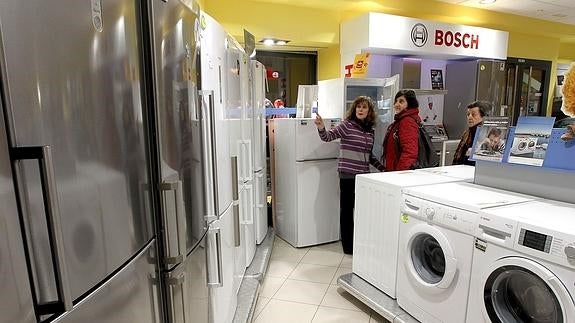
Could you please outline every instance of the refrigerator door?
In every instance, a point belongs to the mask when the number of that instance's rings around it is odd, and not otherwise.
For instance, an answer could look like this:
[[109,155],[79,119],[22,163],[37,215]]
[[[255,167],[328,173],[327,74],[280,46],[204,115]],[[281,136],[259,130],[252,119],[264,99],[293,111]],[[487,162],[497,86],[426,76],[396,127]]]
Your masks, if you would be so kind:
[[192,2],[173,1],[166,3],[162,1],[152,1],[152,19],[154,66],[158,150],[161,167],[160,174],[162,198],[161,203],[164,246],[164,263],[166,268],[172,268],[182,262],[186,256],[199,242],[205,233],[205,192],[203,184],[203,170],[204,166],[202,147],[202,129],[199,92],[199,70],[200,66],[199,43],[199,8]]
[[251,61],[252,73],[252,92],[253,120],[253,167],[255,173],[266,167],[265,116],[265,107],[264,103],[266,90],[266,75],[265,66],[259,62],[255,61]]
[[[210,91],[212,94],[212,101],[215,121],[214,126],[214,135],[216,155],[215,168],[218,191],[217,197],[218,201],[217,211],[219,216],[227,209],[232,202],[232,192],[231,163],[229,131],[230,125],[226,115],[225,104],[226,106],[226,83],[224,66],[226,57],[226,50],[225,45],[226,33],[222,26],[218,24],[215,20],[205,13],[201,12],[202,29],[200,34],[201,42],[201,87],[203,91]],[[205,101],[210,99],[204,96]]]
[[392,77],[381,79],[382,85],[380,94],[374,102],[376,106],[378,119],[375,127],[374,142],[372,153],[379,161],[383,153],[383,141],[388,127],[394,120],[394,111],[393,107],[395,94],[399,91],[400,87],[399,80],[400,78],[398,74],[397,74]]
[[265,238],[267,234],[268,228],[267,207],[267,203],[266,199],[267,195],[267,183],[266,168],[260,171],[255,173],[254,187],[254,219],[256,230],[256,243],[258,244],[262,243]]
[[11,170],[2,107],[0,103],[0,289],[2,293],[0,300],[0,322],[5,323],[19,322],[26,323],[36,322],[34,310],[33,291],[30,287],[23,242],[20,228],[18,211]]
[[206,239],[206,234],[197,246],[187,255],[186,260],[173,270],[165,274],[165,278],[167,311],[169,322],[176,323],[209,323],[209,290],[207,282]]
[[155,240],[151,240],[145,247],[118,272],[113,275],[111,279],[91,293],[71,310],[53,322],[58,323],[96,322],[101,323],[133,322],[144,323],[160,323],[160,310],[157,283],[158,279],[156,269]]
[[301,162],[296,162],[297,194],[297,234],[296,247],[301,247],[325,243],[339,240],[339,177],[337,171],[337,159],[323,160]]
[[[339,139],[329,142],[324,142],[320,139],[316,125],[314,123],[314,119],[311,118],[303,119],[288,119],[288,122],[293,122],[295,127],[295,155],[296,161],[304,161],[322,159],[331,159],[339,157]],[[339,119],[324,119],[324,123],[327,130],[334,128],[339,123]]]
[[0,2],[4,72],[2,85],[4,94],[16,175],[23,215],[34,288],[40,304],[60,302],[62,306],[48,306],[44,309],[36,308],[39,315],[58,313],[70,308],[73,300],[77,305],[81,297],[106,281],[135,255],[153,236],[147,196],[143,191],[148,179],[148,163],[140,89],[141,61],[139,49],[137,2],[132,0],[109,1],[86,1],[60,0],[55,3],[37,0],[25,1],[6,0]]

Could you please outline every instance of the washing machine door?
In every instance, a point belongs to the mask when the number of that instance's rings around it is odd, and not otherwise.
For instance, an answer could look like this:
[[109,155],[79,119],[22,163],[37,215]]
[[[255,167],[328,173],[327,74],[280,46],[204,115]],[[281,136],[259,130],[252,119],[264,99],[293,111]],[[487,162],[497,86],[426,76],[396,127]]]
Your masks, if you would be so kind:
[[532,260],[520,257],[510,257],[500,259],[491,265],[482,278],[484,306],[482,308],[484,317],[494,323],[528,322],[547,323],[560,323],[567,322],[575,316],[575,306],[568,292],[560,279],[544,266]]
[[407,237],[407,256],[404,261],[408,276],[416,281],[423,291],[434,294],[444,292],[452,283],[454,279],[457,267],[457,262],[452,248],[446,236],[437,227],[428,225],[424,222],[415,226],[409,230]]

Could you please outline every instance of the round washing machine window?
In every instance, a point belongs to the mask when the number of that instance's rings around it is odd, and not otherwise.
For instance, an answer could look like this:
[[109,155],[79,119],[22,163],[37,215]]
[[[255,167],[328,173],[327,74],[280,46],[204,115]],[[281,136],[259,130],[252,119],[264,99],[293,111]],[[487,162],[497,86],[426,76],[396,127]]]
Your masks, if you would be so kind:
[[560,323],[565,322],[560,302],[554,291],[550,287],[542,278],[528,269],[518,266],[509,265],[500,267],[492,272],[488,277],[485,283],[484,296],[485,308],[492,322],[502,323],[521,322],[546,323]]
[[437,284],[443,279],[445,272],[446,264],[444,252],[439,242],[432,236],[428,234],[421,234],[413,239],[411,250],[411,260],[414,268],[421,279],[430,284]]

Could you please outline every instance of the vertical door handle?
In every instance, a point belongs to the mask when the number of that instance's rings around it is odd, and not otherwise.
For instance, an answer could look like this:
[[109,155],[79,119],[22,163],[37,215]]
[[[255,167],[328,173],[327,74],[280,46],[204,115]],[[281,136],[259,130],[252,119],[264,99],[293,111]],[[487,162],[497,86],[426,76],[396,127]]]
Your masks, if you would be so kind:
[[[61,218],[59,210],[57,189],[56,188],[54,172],[51,149],[50,146],[33,146],[29,147],[18,147],[10,148],[10,156],[12,161],[36,159],[38,160],[39,165],[44,207],[46,214],[50,246],[52,251],[52,257],[55,275],[57,276],[57,284],[58,294],[60,299],[58,303],[61,310],[68,311],[73,308],[73,299],[70,288],[69,277],[67,271],[61,222]],[[53,304],[38,304],[39,312],[48,314],[55,312],[48,308],[54,308]]]
[[[183,191],[182,182],[179,180],[172,182],[165,182],[160,185],[160,190],[163,196],[165,209],[163,213],[162,219],[164,227],[167,233],[164,236],[166,248],[167,248],[166,263],[171,264],[177,264],[181,262],[185,259],[187,251],[186,243],[187,227],[187,223],[185,213],[185,208],[183,198]],[[169,200],[167,192],[174,192],[174,210],[175,216],[171,216],[166,207],[168,204]],[[177,239],[174,245],[169,238],[172,236],[170,233],[175,230]]]
[[222,260],[221,239],[221,233],[220,228],[209,228],[207,237],[208,251],[208,267],[207,280],[208,278],[207,287],[219,287],[223,286]]
[[239,198],[238,170],[237,160],[237,156],[231,156],[232,169],[232,174],[231,178],[232,184],[233,213],[234,235],[234,246],[236,247],[240,246],[241,242],[240,221]]
[[207,96],[209,103],[207,107],[203,104],[203,98],[200,103],[201,111],[202,154],[203,162],[202,162],[205,186],[204,191],[206,212],[205,219],[207,223],[217,220],[219,214],[218,205],[218,175],[216,163],[217,158],[215,142],[216,142],[215,133],[215,119],[214,96],[213,91],[199,91],[199,96],[202,98]]

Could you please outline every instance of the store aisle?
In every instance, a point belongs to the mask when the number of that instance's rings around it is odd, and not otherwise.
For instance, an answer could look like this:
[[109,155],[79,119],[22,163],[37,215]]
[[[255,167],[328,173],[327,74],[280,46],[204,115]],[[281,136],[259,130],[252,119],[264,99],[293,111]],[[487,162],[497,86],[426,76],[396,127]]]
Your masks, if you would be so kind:
[[308,323],[384,323],[388,322],[352,296],[337,286],[337,279],[340,275],[351,272],[352,264],[352,257],[343,253],[340,242],[307,248],[295,248],[276,236],[269,266],[256,306],[253,323]]

